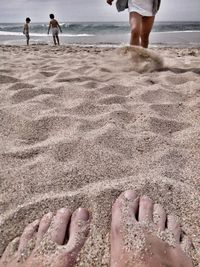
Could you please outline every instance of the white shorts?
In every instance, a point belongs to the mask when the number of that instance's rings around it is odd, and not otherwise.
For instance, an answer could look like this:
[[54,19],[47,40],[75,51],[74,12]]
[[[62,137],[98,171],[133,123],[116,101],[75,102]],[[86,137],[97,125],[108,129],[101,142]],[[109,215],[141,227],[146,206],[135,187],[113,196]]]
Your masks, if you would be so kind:
[[128,0],[128,7],[129,13],[134,12],[135,12],[141,15],[142,16],[153,16],[153,0]]
[[58,32],[58,28],[52,28],[52,36],[58,36],[59,30]]

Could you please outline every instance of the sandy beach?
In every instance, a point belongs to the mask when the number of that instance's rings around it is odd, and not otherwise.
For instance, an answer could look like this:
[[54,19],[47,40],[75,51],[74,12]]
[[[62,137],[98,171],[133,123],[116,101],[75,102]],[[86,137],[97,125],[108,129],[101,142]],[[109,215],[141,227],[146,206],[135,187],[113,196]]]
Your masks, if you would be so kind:
[[90,234],[76,266],[109,266],[109,239],[111,208],[117,196],[126,189],[134,189],[140,194],[146,194],[152,198],[155,203],[161,203],[169,213],[173,213],[179,216],[183,230],[193,239],[195,250],[193,254],[194,266],[198,266],[200,250],[200,105],[200,48],[155,48],[148,50],[123,47],[119,48],[68,46],[55,47],[46,45],[18,46],[8,46],[0,45],[0,82],[1,86],[0,97],[0,134],[1,138],[0,167],[0,255],[11,240],[21,234],[26,224],[48,212],[67,206],[73,210],[80,206],[88,208],[93,215]]

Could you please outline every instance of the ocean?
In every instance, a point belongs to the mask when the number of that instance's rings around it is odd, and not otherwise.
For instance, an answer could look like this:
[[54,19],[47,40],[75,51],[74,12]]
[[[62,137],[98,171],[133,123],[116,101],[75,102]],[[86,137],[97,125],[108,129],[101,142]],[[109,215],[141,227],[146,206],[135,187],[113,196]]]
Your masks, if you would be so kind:
[[[60,23],[62,28],[63,33],[59,35],[62,44],[77,44],[88,45],[88,44],[95,45],[118,45],[122,43],[129,43],[130,31],[128,22],[66,22],[64,23]],[[200,46],[200,21],[184,22],[185,21],[179,22],[155,22],[152,32],[150,40],[151,45],[171,45],[186,46],[190,45],[195,46]],[[25,43],[25,38],[22,33],[23,23],[0,23],[0,44],[13,45],[11,44],[19,45]],[[52,44],[52,39],[51,34],[47,35],[48,23],[30,23],[30,36],[31,38],[30,42],[34,44]]]

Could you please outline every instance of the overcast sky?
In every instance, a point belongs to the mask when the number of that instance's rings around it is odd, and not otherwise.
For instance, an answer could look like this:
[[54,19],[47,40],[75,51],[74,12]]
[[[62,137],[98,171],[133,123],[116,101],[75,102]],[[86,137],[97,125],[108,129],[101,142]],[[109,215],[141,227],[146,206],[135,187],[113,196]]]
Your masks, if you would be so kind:
[[[33,22],[41,22],[48,21],[48,13],[54,13],[59,20],[60,21],[126,21],[128,17],[127,15],[127,11],[118,13],[115,8],[115,4],[111,7],[106,4],[106,0],[0,0],[0,22],[23,22],[25,17],[30,16]],[[161,7],[156,19],[159,20],[193,20],[200,21],[200,0],[161,0]]]

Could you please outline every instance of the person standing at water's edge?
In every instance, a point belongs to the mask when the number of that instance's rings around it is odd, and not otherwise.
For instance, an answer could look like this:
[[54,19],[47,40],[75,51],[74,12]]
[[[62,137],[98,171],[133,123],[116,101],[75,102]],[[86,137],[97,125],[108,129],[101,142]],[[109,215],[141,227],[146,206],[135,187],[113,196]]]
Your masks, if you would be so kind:
[[25,25],[24,23],[23,33],[26,37],[27,41],[27,45],[29,45],[30,36],[29,35],[29,24],[31,21],[31,20],[28,16],[26,19]]
[[54,14],[50,14],[49,16],[51,20],[49,23],[48,33],[47,31],[48,35],[51,28],[52,32],[52,33],[54,44],[57,45],[57,44],[60,45],[58,34],[59,34],[59,29],[62,34],[62,32],[61,28],[58,22],[54,17]]
[[[153,26],[154,22],[155,16],[160,6],[161,0],[117,0],[116,5],[119,12],[125,10],[127,7],[129,11],[129,19],[131,30],[131,34],[130,45],[137,45],[141,46],[145,48],[148,48],[149,42],[149,36]],[[113,0],[107,0],[108,5],[112,5]]]

